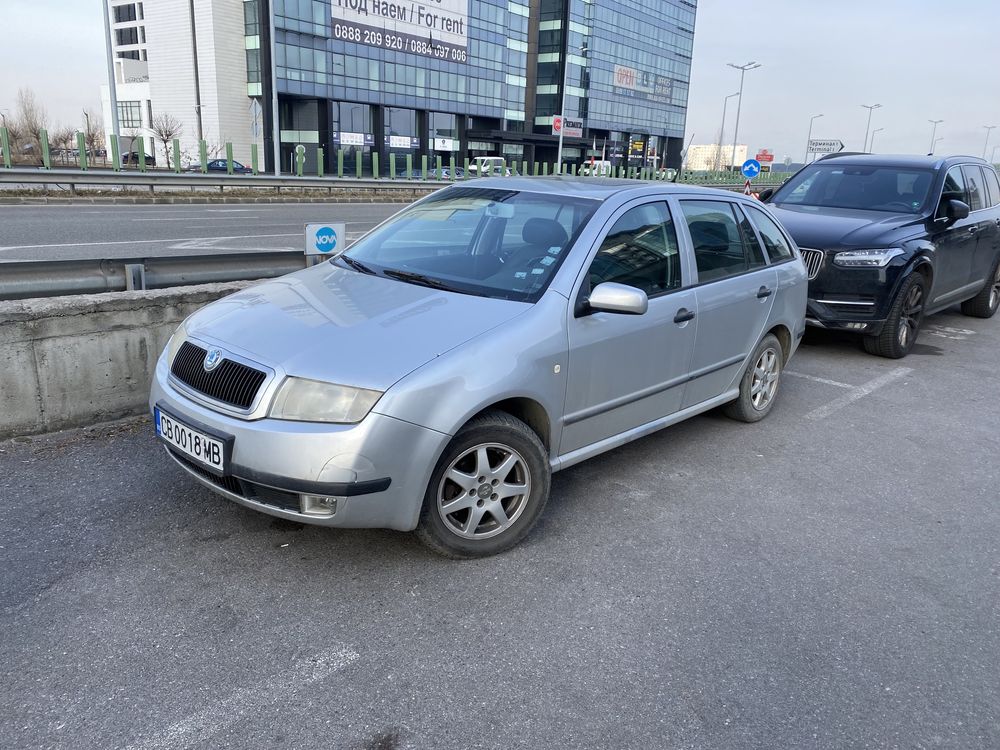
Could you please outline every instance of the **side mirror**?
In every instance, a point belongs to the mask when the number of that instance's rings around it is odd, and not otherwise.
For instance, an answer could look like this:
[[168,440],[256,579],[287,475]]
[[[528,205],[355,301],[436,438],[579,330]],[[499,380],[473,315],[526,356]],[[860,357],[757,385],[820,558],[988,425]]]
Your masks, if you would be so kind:
[[648,299],[646,293],[634,287],[612,282],[605,282],[598,285],[592,290],[588,300],[589,310],[624,314],[641,315],[646,313],[648,308]]
[[970,214],[970,206],[964,202],[954,199],[947,201],[945,214],[948,220],[953,221],[961,220],[967,218]]
[[773,188],[768,188],[764,190],[759,194],[759,200],[762,202],[766,202],[775,192]]

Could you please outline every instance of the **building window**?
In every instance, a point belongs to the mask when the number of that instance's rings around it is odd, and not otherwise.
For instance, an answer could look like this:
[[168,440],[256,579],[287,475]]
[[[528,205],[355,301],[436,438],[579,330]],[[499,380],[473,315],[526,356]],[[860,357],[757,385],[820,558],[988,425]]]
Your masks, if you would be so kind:
[[140,55],[139,51],[135,50],[131,50],[127,51],[121,51],[117,52],[117,57],[121,59],[125,59],[140,60]]
[[113,15],[115,23],[123,23],[137,20],[137,10],[135,4],[128,4],[113,7]]
[[135,45],[139,43],[138,29],[134,26],[129,28],[119,29],[115,30],[117,46]]
[[245,36],[256,36],[260,34],[260,30],[258,6],[257,0],[245,0],[244,6]]
[[118,105],[119,126],[124,129],[134,129],[142,127],[141,101],[120,101]]
[[248,83],[262,83],[261,74],[260,53],[259,49],[246,50]]

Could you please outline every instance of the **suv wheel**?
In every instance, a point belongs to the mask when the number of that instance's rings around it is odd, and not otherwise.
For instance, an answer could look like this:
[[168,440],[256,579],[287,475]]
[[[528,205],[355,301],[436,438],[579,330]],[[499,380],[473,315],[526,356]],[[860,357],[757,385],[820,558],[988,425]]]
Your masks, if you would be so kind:
[[416,533],[423,543],[440,554],[457,559],[483,557],[499,553],[515,545],[525,537],[541,514],[549,495],[550,469],[547,453],[537,435],[523,422],[504,412],[490,412],[471,421],[457,433],[445,450],[435,469],[427,489]]
[[905,279],[893,303],[888,317],[880,334],[863,337],[863,343],[867,352],[874,355],[896,359],[904,357],[911,351],[919,332],[926,300],[926,279],[920,272],[914,272]]
[[725,406],[724,413],[731,418],[748,423],[756,422],[764,418],[772,408],[777,397],[783,360],[783,350],[777,338],[772,334],[768,334],[763,339],[750,359],[751,363],[741,379],[738,398]]
[[1000,261],[999,259],[992,269],[991,276],[980,292],[973,298],[961,303],[961,312],[968,316],[987,319],[993,317],[1000,305]]

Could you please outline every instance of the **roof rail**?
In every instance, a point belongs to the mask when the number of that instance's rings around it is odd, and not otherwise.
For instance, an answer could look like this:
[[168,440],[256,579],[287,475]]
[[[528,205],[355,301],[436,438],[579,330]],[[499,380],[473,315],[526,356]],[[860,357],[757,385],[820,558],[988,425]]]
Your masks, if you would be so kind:
[[856,152],[843,151],[835,153],[825,154],[814,160],[815,161],[820,161],[826,159],[843,156],[867,155],[867,152]]

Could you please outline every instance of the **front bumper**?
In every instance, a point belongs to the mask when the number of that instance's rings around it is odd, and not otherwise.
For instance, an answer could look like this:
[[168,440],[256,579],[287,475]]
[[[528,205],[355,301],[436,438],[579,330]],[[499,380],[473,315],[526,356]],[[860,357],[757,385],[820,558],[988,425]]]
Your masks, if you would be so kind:
[[[246,507],[275,516],[304,523],[349,528],[391,528],[408,532],[417,526],[421,504],[434,466],[451,436],[373,412],[357,425],[339,425],[295,422],[270,419],[247,421],[216,412],[190,400],[172,386],[165,360],[161,356],[150,392],[150,409],[156,406],[196,429],[203,428],[233,437],[227,476],[219,476],[165,445],[169,455],[196,480],[223,496]],[[306,496],[329,498],[336,511],[329,515],[304,512],[311,502]]]
[[837,330],[846,330],[868,335],[878,335],[884,326],[899,282],[905,276],[906,262],[903,258],[897,258],[884,268],[841,268],[832,263],[832,253],[828,253],[818,275],[809,281],[806,321],[808,325]]

